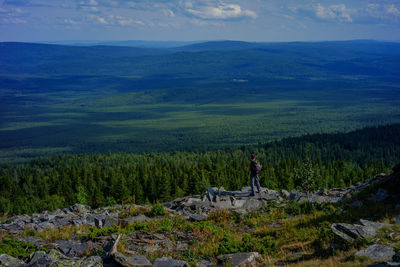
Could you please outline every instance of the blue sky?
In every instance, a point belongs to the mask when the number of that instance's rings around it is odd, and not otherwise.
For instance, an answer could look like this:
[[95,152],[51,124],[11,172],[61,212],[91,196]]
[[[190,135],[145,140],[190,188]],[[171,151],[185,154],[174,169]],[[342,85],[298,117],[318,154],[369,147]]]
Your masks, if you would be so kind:
[[357,39],[400,40],[400,0],[255,0],[103,0],[0,0],[0,41],[50,41],[73,40],[173,40],[181,41],[204,40],[282,41],[348,40]]

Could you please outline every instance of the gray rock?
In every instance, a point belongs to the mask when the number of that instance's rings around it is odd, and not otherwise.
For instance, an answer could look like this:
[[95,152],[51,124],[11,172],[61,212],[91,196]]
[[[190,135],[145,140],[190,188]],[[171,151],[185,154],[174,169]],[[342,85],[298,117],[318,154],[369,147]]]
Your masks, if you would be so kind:
[[242,207],[242,209],[249,211],[258,209],[262,207],[264,203],[261,201],[257,199],[248,199],[244,204]]
[[91,256],[80,260],[79,265],[79,266],[90,267],[101,267],[103,266],[103,262],[101,257],[99,256]]
[[83,215],[87,215],[86,214],[91,212],[91,208],[90,207],[86,205],[80,204],[77,203],[70,207],[70,211],[76,213]]
[[363,250],[361,250],[355,253],[356,256],[366,256],[372,260],[375,261],[380,261],[391,260],[392,258],[395,254],[394,249],[390,247],[378,244],[375,244]]
[[294,189],[290,192],[290,194],[288,198],[289,200],[293,200],[299,202],[303,202],[308,201],[307,195],[304,193]]
[[185,261],[175,260],[170,257],[163,257],[155,260],[152,266],[155,267],[189,267],[189,266]]
[[46,252],[42,251],[36,251],[36,252],[31,254],[30,256],[30,260],[27,266],[31,267],[38,266],[36,267],[43,266],[49,266],[52,262],[52,260],[48,258]]
[[377,234],[376,230],[373,228],[374,227],[355,224],[354,225],[350,224],[342,223],[335,223],[331,225],[331,229],[335,235],[338,238],[351,243],[355,241],[358,237],[365,238],[373,237]]
[[284,198],[288,198],[290,194],[287,190],[283,189],[281,191],[282,195]]
[[399,214],[396,218],[396,224],[400,224],[400,216]]
[[25,264],[24,261],[21,260],[17,258],[15,258],[6,254],[1,254],[0,257],[0,266],[23,266]]
[[225,261],[228,260],[228,263],[233,267],[240,267],[255,266],[259,266],[259,265],[256,261],[256,260],[259,256],[260,255],[256,252],[252,252],[248,253],[244,253],[228,254],[218,256],[217,259],[221,261]]
[[80,241],[66,240],[59,240],[54,242],[55,247],[61,252],[65,255],[71,257],[79,257],[89,250],[93,248],[93,244],[90,242],[84,243],[78,242]]
[[212,206],[218,209],[228,209],[233,208],[233,206],[231,202],[232,201],[219,201],[214,203],[213,202]]
[[116,216],[108,216],[104,219],[103,223],[103,227],[107,227],[114,226],[118,225],[119,222],[118,215]]
[[194,222],[195,221],[200,222],[198,221],[203,221],[207,219],[207,216],[202,214],[192,214],[194,215],[190,215],[189,220],[190,221]]
[[113,254],[113,258],[116,262],[122,266],[127,267],[151,267],[152,265],[150,261],[144,256],[139,256],[129,257],[125,256],[121,253],[119,252],[117,252]]
[[202,262],[197,265],[197,267],[212,267],[212,263],[211,262],[207,260],[203,260]]
[[391,226],[391,224],[375,222],[363,219],[360,219],[359,221],[361,225],[371,227],[375,229],[376,230],[378,230],[382,228],[387,226]]

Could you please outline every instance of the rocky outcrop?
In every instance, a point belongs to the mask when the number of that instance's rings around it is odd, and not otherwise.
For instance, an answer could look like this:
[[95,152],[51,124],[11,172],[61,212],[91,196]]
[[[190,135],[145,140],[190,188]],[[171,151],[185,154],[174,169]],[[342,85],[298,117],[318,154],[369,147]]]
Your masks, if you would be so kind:
[[361,219],[359,224],[336,223],[331,225],[331,229],[337,238],[340,240],[352,243],[358,238],[368,238],[372,237],[376,235],[379,229],[385,226],[390,226],[390,224],[379,223]]
[[62,266],[72,266],[99,267],[103,266],[103,261],[101,257],[97,256],[93,256],[81,258],[74,258],[68,257],[58,251],[53,249],[48,254],[43,251],[38,251],[31,255],[30,260],[27,264],[23,263],[22,265],[8,265],[11,266],[24,266],[28,267],[41,266],[55,266],[53,267]]
[[118,224],[118,212],[115,211],[115,207],[110,207],[93,210],[88,206],[79,204],[72,205],[72,207],[60,210],[59,209],[52,212],[45,211],[41,213],[37,213],[30,215],[20,215],[12,217],[8,219],[9,223],[0,224],[0,229],[8,232],[12,234],[16,234],[22,232],[23,230],[31,228],[37,230],[52,229],[72,225],[85,225],[101,227],[111,226]]
[[[183,215],[201,214],[204,215],[214,211],[223,209],[232,210],[242,213],[258,209],[264,205],[270,200],[281,201],[283,200],[278,191],[261,188],[261,191],[254,196],[252,196],[250,187],[245,187],[238,191],[227,191],[223,188],[213,188],[209,187],[204,195],[180,198],[166,204],[167,207]],[[191,220],[199,220],[201,217],[193,217],[192,215]]]
[[24,265],[24,262],[16,258],[10,256],[6,254],[1,254],[0,257],[0,266],[17,266]]
[[370,246],[367,248],[359,251],[354,254],[357,256],[365,256],[375,261],[380,261],[391,260],[392,258],[395,254],[394,249],[391,247],[386,246],[378,244],[373,244],[375,245]]

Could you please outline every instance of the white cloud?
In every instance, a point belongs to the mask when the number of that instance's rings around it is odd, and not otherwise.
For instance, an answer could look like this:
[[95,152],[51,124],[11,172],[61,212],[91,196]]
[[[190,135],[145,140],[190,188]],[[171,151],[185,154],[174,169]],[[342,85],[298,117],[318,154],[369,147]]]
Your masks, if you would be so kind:
[[131,18],[126,18],[121,16],[117,16],[116,18],[116,22],[121,26],[126,26],[139,25],[144,26],[145,24],[144,22],[139,20],[135,20]]
[[318,4],[315,8],[315,13],[318,18],[325,19],[329,19],[336,18],[336,14],[331,10],[332,9],[326,8],[320,4]]
[[246,18],[244,17],[255,19],[257,18],[257,14],[253,11],[249,10],[243,10],[240,5],[232,4],[221,4],[217,6],[201,6],[196,8],[186,3],[186,12],[198,18],[205,19],[227,19]]
[[10,17],[8,18],[4,18],[2,19],[3,23],[8,24],[26,24],[27,22],[28,21],[17,18]]
[[400,15],[400,12],[393,4],[386,7],[386,13],[391,15],[398,16]]
[[95,6],[99,5],[97,4],[99,3],[95,0],[90,0],[89,2],[88,0],[88,5]]
[[351,13],[353,13],[353,10],[349,9],[343,4],[333,5],[328,6],[330,7],[325,7],[318,3],[319,4],[315,6],[315,14],[317,18],[329,20],[335,19],[338,20],[342,22],[352,22],[353,20],[351,16]]
[[127,2],[127,5],[132,8],[136,6],[136,3],[134,2]]
[[107,24],[109,24],[105,18],[95,15],[90,15],[89,18],[93,21],[99,24],[109,25]]
[[74,25],[78,25],[80,23],[76,21],[68,18],[63,20],[64,24]]
[[174,17],[176,16],[174,12],[172,10],[168,9],[164,9],[163,12],[165,16]]

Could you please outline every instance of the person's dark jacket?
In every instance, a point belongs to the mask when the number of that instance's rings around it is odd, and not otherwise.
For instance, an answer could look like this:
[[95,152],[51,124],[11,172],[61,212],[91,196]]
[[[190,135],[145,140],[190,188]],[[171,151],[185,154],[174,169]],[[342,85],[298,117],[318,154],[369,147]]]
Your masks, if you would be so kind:
[[257,176],[258,174],[256,168],[256,167],[258,163],[258,161],[257,160],[253,160],[250,162],[249,169],[251,172],[251,176]]

